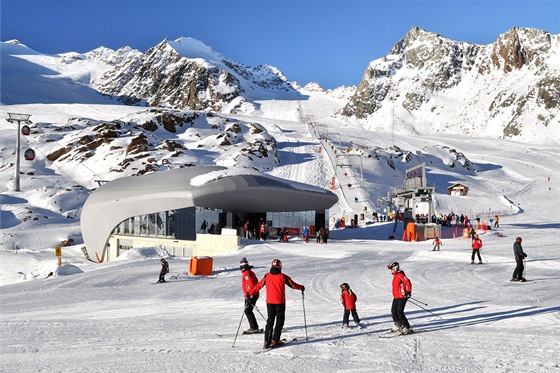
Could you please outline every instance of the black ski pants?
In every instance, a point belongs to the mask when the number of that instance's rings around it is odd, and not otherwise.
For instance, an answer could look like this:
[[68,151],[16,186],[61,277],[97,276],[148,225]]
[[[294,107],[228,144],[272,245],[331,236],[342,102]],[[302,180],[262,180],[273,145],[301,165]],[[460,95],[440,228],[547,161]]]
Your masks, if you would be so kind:
[[351,312],[352,314],[352,315],[354,322],[358,324],[360,321],[359,316],[358,318],[357,310],[355,309],[349,310],[345,309],[343,316],[343,323],[344,325],[348,325],[349,323],[349,316]]
[[523,259],[516,259],[516,267],[513,273],[512,278],[520,280],[523,278],[523,274],[524,268]]
[[404,310],[407,300],[406,298],[394,298],[393,301],[391,309],[392,317],[395,324],[400,323],[403,327],[410,328],[410,325],[404,313]]
[[259,295],[255,295],[247,299],[245,299],[245,310],[244,312],[246,316],[250,326],[250,329],[259,329],[253,310],[259,297]]
[[280,341],[282,331],[285,320],[285,314],[286,304],[267,304],[267,311],[268,315],[267,322],[265,330],[265,342],[271,343],[273,341]]
[[481,254],[480,253],[480,249],[474,249],[472,250],[471,261],[474,261],[475,259],[475,253],[478,256],[479,262],[482,262]]

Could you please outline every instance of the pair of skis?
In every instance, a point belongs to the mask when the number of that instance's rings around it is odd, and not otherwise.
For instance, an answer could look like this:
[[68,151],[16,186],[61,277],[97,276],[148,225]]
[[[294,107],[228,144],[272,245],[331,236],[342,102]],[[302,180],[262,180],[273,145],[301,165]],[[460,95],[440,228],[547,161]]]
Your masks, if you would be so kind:
[[289,340],[287,339],[282,339],[282,344],[278,346],[273,346],[265,348],[264,348],[261,350],[255,352],[255,354],[258,354],[268,352],[285,346],[290,344],[291,342],[295,342],[299,340],[296,338],[294,338]]
[[411,331],[407,333],[403,333],[399,331],[396,331],[390,330],[377,335],[379,336],[377,337],[384,338],[392,338],[400,336],[405,336],[415,334],[418,332]]

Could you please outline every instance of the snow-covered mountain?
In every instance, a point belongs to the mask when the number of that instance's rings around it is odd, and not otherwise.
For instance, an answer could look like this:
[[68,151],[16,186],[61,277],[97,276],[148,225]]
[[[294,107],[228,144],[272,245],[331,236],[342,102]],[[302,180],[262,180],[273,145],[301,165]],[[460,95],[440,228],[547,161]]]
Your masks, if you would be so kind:
[[387,123],[394,125],[402,133],[428,133],[432,132],[459,133],[475,136],[484,135],[540,141],[548,140],[558,142],[560,97],[560,35],[553,35],[543,30],[524,28],[514,28],[499,36],[494,43],[482,45],[450,40],[440,35],[414,27],[392,49],[387,56],[373,61],[369,64],[355,94],[340,113],[344,116],[355,117],[370,128],[387,127]]
[[231,113],[247,113],[253,110],[252,101],[259,98],[273,97],[277,93],[290,93],[297,97],[297,93],[292,87],[282,73],[274,67],[262,65],[255,68],[243,65],[224,56],[197,40],[190,38],[180,38],[174,41],[164,41],[144,53],[130,53],[120,62],[113,65],[94,85],[102,93],[119,97],[119,101],[128,104],[144,103],[151,106],[163,106],[176,108],[201,110],[206,109]]
[[[303,100],[320,93],[332,99],[346,100],[338,115],[356,119],[368,128],[398,131],[403,134],[428,133],[436,132],[542,141],[559,142],[558,130],[560,118],[560,37],[538,29],[513,28],[487,46],[451,40],[437,34],[413,27],[402,40],[398,41],[388,55],[369,63],[358,87],[343,87],[326,91],[314,82],[302,87],[296,82],[291,82],[275,67],[264,65],[249,67],[226,57],[200,41],[185,36],[174,41],[165,40],[143,53],[126,46],[115,51],[101,47],[85,54],[67,53],[56,55],[42,55],[14,41],[2,43],[2,103],[9,104],[57,101],[45,89],[45,80],[58,85],[57,91],[68,92],[62,102],[106,103],[111,102],[177,109],[204,110],[234,114],[255,115],[260,106],[258,101],[276,99]],[[22,79],[35,83],[33,93],[20,92]]]

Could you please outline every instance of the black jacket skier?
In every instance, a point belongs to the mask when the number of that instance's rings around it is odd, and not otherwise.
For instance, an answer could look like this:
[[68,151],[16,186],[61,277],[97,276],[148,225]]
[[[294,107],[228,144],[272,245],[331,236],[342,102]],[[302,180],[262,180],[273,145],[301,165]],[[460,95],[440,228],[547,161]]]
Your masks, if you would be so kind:
[[161,262],[162,267],[160,271],[159,279],[157,282],[157,283],[161,283],[166,282],[165,277],[166,274],[169,273],[169,265],[167,261],[163,258],[162,257]]
[[517,281],[524,282],[527,280],[523,277],[524,265],[523,261],[528,256],[523,251],[522,244],[521,246],[522,238],[517,236],[515,243],[513,245],[513,249],[515,257],[516,263],[516,267],[513,273],[511,281]]

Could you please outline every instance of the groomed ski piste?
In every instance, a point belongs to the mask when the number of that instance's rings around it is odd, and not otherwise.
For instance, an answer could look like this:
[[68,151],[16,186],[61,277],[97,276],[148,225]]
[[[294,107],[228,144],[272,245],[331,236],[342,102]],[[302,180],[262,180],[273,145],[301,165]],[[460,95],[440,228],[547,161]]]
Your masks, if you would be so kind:
[[[49,181],[49,188],[63,188],[59,171],[48,169],[49,177],[22,178],[23,193],[11,193],[8,172],[2,172],[2,216],[10,226],[1,233],[4,242],[19,241],[18,251],[4,244],[0,253],[1,277],[0,363],[4,371],[113,372],[163,371],[186,372],[423,372],[548,372],[560,370],[560,304],[557,297],[560,284],[560,255],[558,249],[560,163],[555,145],[534,145],[491,138],[474,139],[448,135],[412,136],[396,133],[396,142],[402,149],[429,149],[436,144],[445,144],[465,153],[479,170],[465,175],[473,193],[463,199],[452,199],[441,193],[436,197],[439,212],[509,211],[500,218],[500,228],[482,233],[484,265],[470,265],[470,239],[444,239],[440,252],[431,252],[432,242],[401,242],[402,225],[394,232],[392,223],[375,223],[355,229],[332,230],[327,246],[292,237],[289,242],[243,240],[239,251],[215,257],[212,276],[188,276],[189,258],[170,257],[156,247],[132,251],[108,263],[98,264],[86,261],[81,251],[82,243],[63,248],[63,267],[57,268],[53,248],[45,242],[54,237],[80,236],[77,220],[43,221],[17,221],[21,210],[34,198],[31,190]],[[294,342],[262,354],[263,334],[241,335],[249,327],[244,317],[239,258],[247,257],[259,279],[269,270],[272,259],[282,259],[284,272],[306,288],[304,299],[300,292],[287,288],[287,312],[282,337]],[[297,111],[298,102],[277,100],[262,103],[258,121],[276,137],[283,163],[270,174],[328,187],[333,171],[343,178],[318,148],[322,145],[297,118],[282,119],[282,115]],[[397,260],[413,284],[412,296],[427,306],[407,305],[405,310],[415,334],[387,339],[377,337],[393,326],[390,313],[392,276],[386,265]],[[344,143],[367,143],[386,148],[391,145],[391,134],[366,130],[355,124],[322,117],[320,103],[311,98],[303,110],[320,124],[336,125]],[[351,188],[331,210],[331,217],[337,217],[355,201],[355,196],[373,203],[388,179],[404,177],[398,172],[368,162],[364,188]],[[347,282],[358,296],[357,309],[364,327],[341,329],[343,310],[339,299],[341,282]],[[73,105],[15,105],[9,111],[47,113],[36,119],[64,121],[65,116],[77,115]],[[515,264],[512,247],[516,236],[522,236],[527,257],[525,278],[536,281],[531,283],[510,283]],[[80,116],[109,119],[133,108],[116,108],[112,115],[110,106],[79,105]],[[432,159],[428,181],[455,180],[457,172]],[[2,148],[12,148],[14,138],[12,127],[3,120],[0,126]],[[169,283],[149,285],[157,281],[161,257],[166,257],[170,266]],[[266,318],[266,287],[256,305]],[[260,328],[266,326],[263,317],[255,311]],[[356,180],[358,168],[352,166],[350,177]]]

